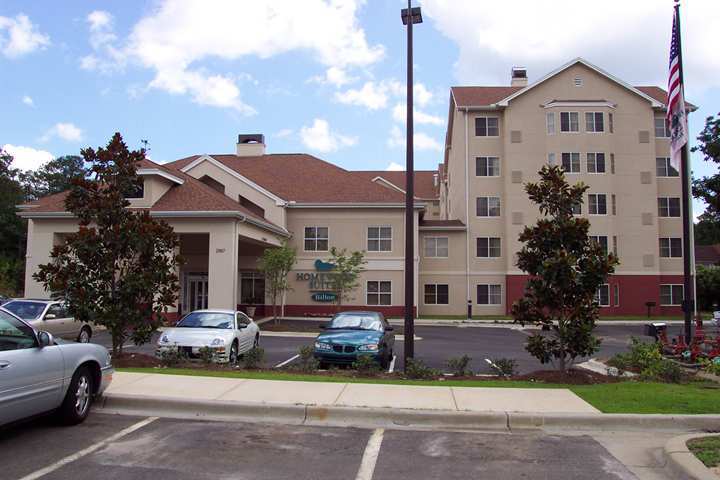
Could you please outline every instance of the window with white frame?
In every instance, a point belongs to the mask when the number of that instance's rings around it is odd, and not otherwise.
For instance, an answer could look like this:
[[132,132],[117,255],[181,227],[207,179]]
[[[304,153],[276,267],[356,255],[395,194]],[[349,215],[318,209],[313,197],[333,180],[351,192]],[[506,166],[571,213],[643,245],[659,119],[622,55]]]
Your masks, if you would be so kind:
[[328,227],[310,226],[312,227],[305,227],[304,232],[304,251],[328,251],[329,240],[328,231]]
[[572,205],[572,211],[573,215],[581,215],[582,213],[582,203],[579,202]]
[[588,194],[589,214],[592,215],[607,215],[607,194]]
[[552,152],[551,152],[549,153],[548,154],[548,165],[552,166],[556,165],[556,154]]
[[657,177],[678,177],[679,173],[677,169],[672,166],[670,161],[670,157],[656,157],[656,173]]
[[392,305],[392,294],[391,281],[367,281],[366,291],[367,295],[367,305]]
[[660,258],[682,258],[682,238],[667,237],[659,238]]
[[477,286],[477,305],[500,305],[502,300],[501,297],[501,285],[497,284],[482,284]]
[[604,132],[604,127],[603,112],[586,112],[585,114],[586,132],[592,132],[597,133]]
[[497,237],[480,237],[476,239],[476,256],[479,258],[497,258],[501,256],[501,239]]
[[560,112],[561,132],[579,132],[579,112]]
[[494,137],[499,136],[499,124],[498,117],[477,117],[475,120],[475,136],[487,136]]
[[600,285],[595,295],[595,300],[599,306],[603,307],[610,306],[610,290],[608,284]]
[[445,305],[449,304],[449,286],[446,284],[425,284],[424,289],[424,303],[428,305]]
[[375,252],[388,252],[392,250],[392,226],[370,226],[367,230],[367,237],[368,251]]
[[680,197],[658,197],[658,217],[680,217]]
[[500,166],[498,157],[476,157],[476,176],[485,177],[495,177],[500,176]]
[[587,163],[587,173],[603,174],[606,172],[605,153],[586,153]]
[[684,294],[684,286],[680,284],[667,284],[663,285],[660,285],[660,302],[661,306],[672,306],[681,305],[683,300]]
[[608,238],[607,236],[599,235],[592,235],[591,234],[590,239],[599,245],[602,249],[605,255],[609,254],[608,253]]
[[500,217],[500,197],[478,197],[476,200],[476,215],[479,217]]
[[563,152],[561,156],[562,156],[562,167],[565,173],[580,173],[581,169],[580,166],[580,153],[576,152]]
[[654,123],[655,137],[660,138],[670,138],[670,131],[668,122],[666,117],[654,117]]
[[555,115],[553,112],[549,112],[547,113],[546,114],[546,120],[547,134],[552,135],[556,133],[555,119]]
[[430,258],[447,258],[449,253],[449,241],[448,237],[424,237],[424,256]]

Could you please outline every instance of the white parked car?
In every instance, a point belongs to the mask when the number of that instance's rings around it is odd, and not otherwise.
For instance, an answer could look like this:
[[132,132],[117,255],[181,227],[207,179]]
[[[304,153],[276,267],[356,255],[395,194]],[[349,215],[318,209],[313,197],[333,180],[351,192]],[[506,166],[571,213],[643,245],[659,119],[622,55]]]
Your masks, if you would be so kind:
[[13,299],[1,306],[26,322],[39,331],[46,331],[56,337],[75,340],[81,343],[88,343],[92,336],[93,330],[89,324],[78,322],[68,313],[62,301],[35,299]]
[[174,327],[164,329],[158,342],[156,354],[159,358],[167,351],[177,351],[192,359],[201,358],[201,349],[205,347],[210,349],[216,362],[221,363],[237,363],[239,356],[253,348],[258,346],[260,334],[259,329],[252,319],[247,316],[242,312],[231,310],[198,310],[185,315]]

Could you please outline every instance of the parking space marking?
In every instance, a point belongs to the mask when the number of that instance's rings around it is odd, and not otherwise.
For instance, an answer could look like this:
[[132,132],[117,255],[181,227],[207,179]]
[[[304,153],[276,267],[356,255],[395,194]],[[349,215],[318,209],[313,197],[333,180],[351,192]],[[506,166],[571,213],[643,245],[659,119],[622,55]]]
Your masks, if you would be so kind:
[[292,357],[276,365],[274,368],[280,368],[290,363],[296,359],[301,355],[297,354]]
[[397,356],[395,355],[393,355],[393,357],[391,361],[389,366],[388,373],[392,373],[394,372],[395,364]]
[[384,435],[384,429],[380,428],[375,430],[370,437],[363,455],[360,467],[355,480],[372,480]]
[[50,465],[25,476],[18,480],[35,480],[55,471],[64,466],[90,454],[111,443],[134,432],[139,429],[157,420],[160,417],[149,417],[134,424],[107,438],[71,455],[67,456],[56,462]]

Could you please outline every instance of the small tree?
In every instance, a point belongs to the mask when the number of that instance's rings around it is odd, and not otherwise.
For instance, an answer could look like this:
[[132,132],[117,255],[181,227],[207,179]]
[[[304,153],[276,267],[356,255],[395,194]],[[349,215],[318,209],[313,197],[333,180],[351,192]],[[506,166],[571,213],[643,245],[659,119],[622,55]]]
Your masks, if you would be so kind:
[[265,274],[266,284],[272,305],[273,318],[276,323],[278,321],[277,312],[277,307],[278,299],[282,297],[284,293],[290,289],[288,278],[288,274],[292,269],[296,261],[296,251],[285,242],[282,246],[274,248],[269,248],[264,251],[262,257],[258,260],[260,270]]
[[716,305],[720,304],[720,266],[708,266],[698,265],[696,273],[698,303],[698,307],[704,311],[710,311],[714,309]]
[[334,266],[332,275],[330,276],[332,288],[336,295],[335,301],[336,305],[336,310],[339,311],[344,301],[348,301],[353,299],[351,292],[359,286],[359,275],[364,269],[366,262],[363,251],[355,251],[349,254],[345,248],[340,250],[332,246],[330,251],[331,257],[330,261]]
[[600,341],[592,335],[598,316],[598,305],[595,294],[618,263],[615,256],[604,251],[601,246],[589,238],[588,233],[590,224],[588,219],[573,216],[573,206],[583,204],[583,194],[589,188],[581,183],[571,186],[567,182],[561,169],[556,166],[544,166],[540,172],[541,182],[526,184],[525,189],[531,201],[537,204],[544,218],[539,219],[536,225],[525,227],[518,240],[526,244],[518,254],[517,266],[530,275],[523,297],[512,306],[512,315],[516,323],[538,325],[550,334],[533,334],[527,341],[526,350],[543,363],[553,363],[563,374],[576,358],[590,355],[598,350]]
[[53,247],[50,262],[40,266],[34,277],[56,296],[65,297],[71,313],[79,320],[89,321],[106,327],[111,334],[114,354],[122,353],[122,346],[129,337],[138,345],[147,342],[160,323],[167,308],[175,304],[178,287],[177,269],[181,261],[176,252],[180,241],[167,223],[153,219],[148,212],[128,209],[130,202],[124,197],[138,186],[137,164],[145,158],[145,150],[129,151],[117,132],[107,146],[96,151],[89,147],[81,152],[89,167],[86,176],[75,179],[65,202],[65,208],[79,219],[79,231],[67,237],[65,243]]

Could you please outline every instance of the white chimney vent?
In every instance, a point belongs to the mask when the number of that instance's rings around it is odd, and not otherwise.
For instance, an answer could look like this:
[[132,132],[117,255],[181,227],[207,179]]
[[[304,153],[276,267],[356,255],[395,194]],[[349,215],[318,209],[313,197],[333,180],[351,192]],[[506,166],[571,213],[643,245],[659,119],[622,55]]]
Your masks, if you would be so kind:
[[265,149],[264,134],[239,134],[236,146],[236,156],[261,156],[265,154]]
[[511,86],[524,87],[528,85],[527,70],[525,67],[513,67],[511,71]]

